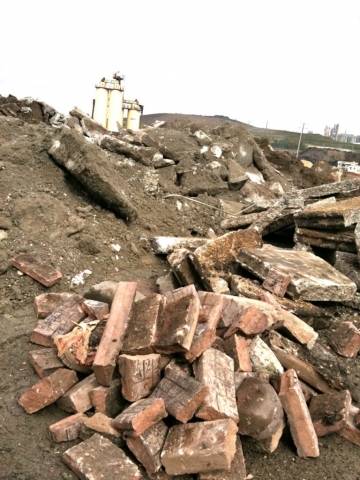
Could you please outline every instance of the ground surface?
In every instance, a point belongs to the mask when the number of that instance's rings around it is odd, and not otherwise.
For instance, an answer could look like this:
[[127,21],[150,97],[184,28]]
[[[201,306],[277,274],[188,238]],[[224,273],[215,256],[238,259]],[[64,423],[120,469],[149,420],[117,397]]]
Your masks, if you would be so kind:
[[[79,185],[50,160],[46,152],[54,132],[43,125],[30,125],[17,120],[0,117],[0,231],[2,235],[0,242],[0,458],[0,479],[16,480],[74,479],[75,475],[61,462],[61,453],[73,444],[55,444],[48,438],[47,427],[67,415],[54,405],[28,416],[17,403],[18,398],[39,379],[27,361],[27,351],[39,348],[29,343],[30,334],[37,322],[33,307],[33,298],[47,289],[9,266],[9,258],[20,252],[28,252],[61,268],[63,275],[61,283],[51,288],[52,292],[75,291],[81,294],[91,285],[104,280],[127,280],[144,279],[153,282],[169,270],[165,259],[157,257],[151,251],[149,240],[153,235],[204,235],[211,226],[218,234],[220,220],[215,211],[190,203],[179,210],[176,200],[160,200],[151,195],[139,197],[140,220],[129,226],[112,213],[98,206]],[[249,438],[243,441],[248,474],[252,474],[254,479],[305,480],[360,480],[359,448],[335,435],[323,438],[320,458],[304,460],[297,457],[290,436],[286,434],[276,452],[272,455],[264,454]],[[356,321],[355,312],[336,308],[330,325],[333,329],[344,316]],[[85,269],[93,271],[83,286],[71,287],[71,277]],[[352,376],[356,376],[357,364],[355,360],[346,361]],[[207,203],[217,204],[213,198],[205,197]],[[328,333],[326,329],[320,332],[325,341]],[[120,245],[119,253],[113,249],[112,244]]]

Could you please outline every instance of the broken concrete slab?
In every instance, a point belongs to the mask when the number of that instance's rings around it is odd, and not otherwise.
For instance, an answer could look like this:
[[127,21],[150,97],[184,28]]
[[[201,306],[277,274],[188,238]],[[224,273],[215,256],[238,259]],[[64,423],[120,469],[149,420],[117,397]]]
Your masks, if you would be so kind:
[[105,128],[100,124],[92,119],[87,117],[83,117],[80,121],[81,126],[83,131],[86,136],[97,139],[101,139],[103,135],[105,135],[109,133],[107,129]]
[[235,229],[241,228],[245,228],[251,225],[258,220],[259,220],[262,215],[262,212],[255,212],[257,213],[239,215],[235,217],[235,216],[227,218],[221,221],[221,225],[220,223],[221,228],[230,230]]
[[50,287],[59,282],[62,277],[62,273],[58,270],[51,266],[40,261],[33,256],[28,254],[19,254],[11,260],[12,265],[22,272],[28,275],[33,278],[46,287]]
[[338,301],[351,299],[354,295],[356,291],[356,285],[326,262],[320,258],[308,252],[288,250],[267,246],[261,249],[251,248],[245,248],[238,254],[238,260],[242,267],[246,269],[261,279],[265,279],[268,274],[270,269],[275,269],[291,277],[291,281],[287,289],[287,293],[294,298],[299,298],[311,301]]
[[331,259],[331,263],[334,267],[337,270],[346,276],[356,284],[358,290],[360,290],[360,264],[358,255],[341,251],[335,251]]
[[339,227],[344,228],[359,222],[360,220],[360,197],[354,197],[331,204],[320,205],[316,207],[314,206],[310,209],[304,210],[295,214],[295,219],[297,227],[312,228],[335,228]]
[[243,185],[247,182],[249,178],[244,169],[234,160],[230,159],[227,161],[228,175],[228,185],[230,190],[236,191],[241,189]]
[[343,252],[356,253],[355,235],[353,229],[350,230],[347,226],[343,231],[340,230],[335,232],[328,229],[319,230],[319,229],[302,228],[298,227],[295,231],[294,240],[299,243],[312,246],[342,251]]
[[100,147],[104,149],[124,156],[132,159],[146,166],[150,166],[152,161],[153,156],[157,153],[156,148],[151,147],[147,147],[132,145],[131,144],[105,134],[100,141]]

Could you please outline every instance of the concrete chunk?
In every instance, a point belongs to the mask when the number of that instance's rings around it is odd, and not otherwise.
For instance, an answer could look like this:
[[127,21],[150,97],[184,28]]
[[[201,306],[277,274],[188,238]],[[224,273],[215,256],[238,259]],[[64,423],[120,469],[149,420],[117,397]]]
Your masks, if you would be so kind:
[[295,214],[296,224],[301,227],[320,228],[333,227],[345,227],[360,222],[360,197],[354,197],[334,203],[318,205],[317,207],[314,206],[310,209],[304,210]]
[[210,242],[210,240],[205,238],[183,237],[171,237],[159,236],[155,237],[151,240],[151,244],[155,254],[159,254],[166,255],[171,253],[181,248],[185,248],[189,250],[194,250],[200,246],[204,245]]

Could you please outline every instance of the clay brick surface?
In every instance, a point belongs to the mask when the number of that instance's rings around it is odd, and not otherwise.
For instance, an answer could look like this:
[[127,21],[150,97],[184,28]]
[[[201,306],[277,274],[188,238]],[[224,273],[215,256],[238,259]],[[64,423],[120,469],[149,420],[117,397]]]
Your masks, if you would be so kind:
[[269,437],[265,439],[259,441],[259,444],[262,449],[267,452],[272,453],[277,449],[285,427],[285,419],[283,418],[281,423],[279,427],[276,432]]
[[107,303],[101,302],[94,300],[87,299],[82,302],[82,309],[88,314],[90,318],[95,319],[101,320],[108,317],[109,311],[109,306]]
[[59,335],[64,335],[70,332],[74,327],[74,323],[79,323],[88,315],[82,310],[80,305],[81,297],[78,296],[67,301],[54,310],[48,317],[43,320],[40,320],[31,335],[30,341],[37,344],[48,347],[52,347],[54,344],[54,338]]
[[267,290],[273,293],[279,297],[284,297],[286,292],[287,288],[291,281],[291,276],[287,275],[282,272],[270,268],[264,280],[262,287]]
[[216,329],[221,317],[222,311],[224,307],[225,301],[223,296],[215,293],[209,292],[199,291],[198,294],[204,315],[206,319],[207,326],[211,329]]
[[340,355],[346,357],[356,357],[357,354],[360,348],[360,331],[350,322],[343,322],[336,330],[333,334],[332,339],[331,347]]
[[33,413],[53,403],[74,385],[78,380],[75,372],[64,368],[60,368],[50,375],[44,378],[37,383],[29,390],[21,396],[18,402],[28,414]]
[[135,303],[133,308],[124,339],[122,350],[123,353],[139,354],[149,354],[153,352],[153,347],[158,317],[165,305],[165,299],[162,295],[156,294],[152,294],[147,297]]
[[161,460],[167,474],[172,475],[177,475],[207,472],[218,470],[229,470],[234,457],[236,448],[236,438],[237,428],[235,423],[230,419],[205,422],[201,422],[175,426],[170,429],[163,448],[161,456]]
[[229,328],[233,322],[237,319],[244,307],[238,305],[237,300],[226,297],[224,299],[224,305],[222,310],[221,317],[218,323],[217,328]]
[[47,348],[45,349],[30,351],[28,354],[28,359],[30,363],[33,367],[40,378],[43,378],[51,374],[58,369],[64,367],[64,365],[59,358],[55,349],[51,348]]
[[149,473],[156,473],[162,466],[160,457],[167,433],[169,428],[161,421],[149,428],[137,437],[126,437],[126,443],[128,447]]
[[19,254],[11,260],[12,265],[19,270],[33,278],[46,287],[50,287],[57,283],[62,277],[62,275],[60,271],[51,266],[39,261],[34,257],[30,255],[26,254]]
[[167,260],[171,267],[172,271],[176,277],[180,285],[186,286],[189,285],[196,285],[197,288],[201,287],[201,282],[189,258],[191,252],[184,248],[173,251],[169,256],[168,254]]
[[199,356],[213,344],[216,339],[216,330],[208,328],[207,323],[202,323],[197,325],[192,343],[189,352],[186,352],[184,356],[191,363],[196,360]]
[[139,400],[127,408],[112,421],[112,426],[120,431],[125,431],[133,436],[137,436],[140,435],[149,428],[168,416],[165,406],[164,400],[160,398],[148,398],[146,399]]
[[73,413],[83,413],[91,409],[92,405],[90,397],[90,392],[99,385],[96,379],[95,374],[92,374],[87,377],[75,385],[65,393],[62,397],[57,400],[57,404],[59,408],[68,412]]
[[35,312],[38,318],[45,318],[51,314],[55,309],[68,300],[75,298],[81,299],[80,295],[69,293],[45,293],[39,295],[34,298],[34,306]]
[[356,425],[356,417],[360,410],[355,407],[351,406],[348,419],[347,418],[346,425],[337,433],[342,437],[353,443],[358,446],[360,446],[360,429]]
[[175,300],[167,304],[160,315],[158,320],[156,336],[154,348],[157,353],[164,353],[185,352],[190,350],[198,320],[200,305],[199,296],[191,294]]
[[351,396],[349,391],[345,390],[346,391],[318,395],[312,398],[309,408],[310,415],[317,435],[319,437],[330,433],[337,432],[346,426],[349,415],[351,403]]
[[122,381],[122,394],[125,399],[132,402],[148,396],[160,381],[161,377],[160,370],[160,354],[139,355],[133,356],[123,354],[119,356],[118,360],[119,370]]
[[108,320],[97,351],[93,365],[94,372],[99,383],[104,386],[110,386],[114,370],[116,366],[116,361],[121,349],[124,335],[131,313],[132,306],[136,291],[137,282],[119,282],[115,294],[112,304]]
[[178,367],[167,371],[165,376],[151,395],[152,398],[161,398],[164,400],[166,411],[178,420],[185,423],[191,419],[204,400],[207,396],[209,391],[208,387],[203,385],[182,371]]
[[91,403],[94,408],[96,413],[101,413],[109,417],[113,418],[121,412],[124,408],[127,402],[123,397],[121,393],[121,379],[114,379],[109,387],[99,386],[93,389],[90,393],[90,397]]
[[271,323],[271,319],[269,319],[267,315],[255,306],[250,306],[240,311],[238,315],[236,315],[233,321],[230,326],[224,334],[223,338],[225,339],[229,338],[237,332],[239,331],[243,334],[248,336],[252,336],[260,334],[264,332],[268,327]]
[[281,380],[281,386],[279,396],[284,409],[287,415],[288,421],[290,425],[290,429],[299,457],[319,457],[319,452],[318,439],[311,419],[309,411],[296,374],[294,370],[290,369],[283,373]]
[[79,438],[80,428],[81,426],[88,417],[82,413],[77,413],[58,422],[53,424],[49,427],[49,432],[51,437],[54,442],[61,442],[74,440]]
[[82,479],[101,480],[113,480],[116,478],[130,480],[139,480],[141,476],[140,470],[124,452],[110,441],[97,433],[90,438],[64,452],[63,457],[64,463],[73,470],[78,477]]
[[112,423],[113,419],[103,414],[98,412],[91,416],[86,418],[81,426],[80,431],[80,437],[83,439],[89,438],[89,436],[95,433],[99,433],[101,434],[110,440],[114,440],[115,443],[118,443],[121,438],[120,443],[124,444],[123,443],[120,432],[113,428]]
[[196,417],[206,420],[213,420],[225,418],[232,418],[236,423],[239,421],[235,395],[234,370],[234,361],[225,354],[212,348],[208,348],[194,364],[194,370],[196,379],[203,385],[209,387],[209,392],[200,408],[196,414]]
[[239,436],[236,441],[236,452],[233,461],[232,461],[230,470],[221,470],[204,473],[200,473],[198,476],[198,480],[246,480],[247,476],[246,471],[245,460],[244,456],[241,441]]
[[247,339],[239,335],[234,335],[228,339],[224,342],[225,352],[228,356],[234,360],[234,366],[235,372],[252,372],[252,366],[250,358],[250,351],[251,339]]

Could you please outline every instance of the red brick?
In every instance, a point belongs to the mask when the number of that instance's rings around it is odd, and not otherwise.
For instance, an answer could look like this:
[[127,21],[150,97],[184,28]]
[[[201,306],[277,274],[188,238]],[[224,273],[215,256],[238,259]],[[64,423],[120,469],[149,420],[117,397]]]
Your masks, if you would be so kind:
[[74,385],[77,381],[77,376],[75,372],[64,368],[60,368],[50,375],[44,378],[37,383],[29,390],[21,396],[18,402],[24,409],[29,414],[36,412],[53,403]]
[[356,357],[360,348],[360,331],[350,322],[343,322],[335,331],[332,336],[332,340],[331,347],[340,355],[346,357]]
[[141,434],[164,418],[168,416],[163,399],[159,398],[150,398],[142,399],[132,404],[112,421],[112,426],[120,431],[126,431],[128,435],[135,436],[141,435]]
[[194,269],[193,265],[188,256],[192,253],[188,249],[183,248],[176,250],[169,255],[168,254],[167,260],[171,267],[173,273],[177,279],[180,285],[186,286],[195,284],[197,288],[201,287],[201,282],[197,274]]
[[265,439],[258,441],[258,443],[263,450],[267,452],[272,453],[277,449],[285,427],[285,419],[283,418],[281,423],[279,427],[276,432],[269,437]]
[[312,398],[309,408],[310,415],[317,435],[318,437],[339,431],[346,426],[349,415],[351,403],[351,396],[349,391],[345,390],[346,391],[318,395]]
[[228,339],[224,342],[225,352],[228,356],[234,360],[234,366],[235,372],[252,372],[252,366],[250,358],[250,351],[251,339],[247,339],[239,335],[234,335]]
[[178,367],[167,371],[165,376],[161,381],[154,391],[151,396],[153,398],[162,398],[165,403],[165,407],[167,412],[181,422],[185,423],[191,419],[196,411],[200,406],[208,394],[209,390],[207,386],[202,385],[194,379],[183,372]]
[[119,370],[122,381],[122,394],[124,398],[131,402],[136,401],[149,395],[160,381],[161,377],[160,370],[160,354],[155,354],[131,356],[123,354],[118,357]]
[[271,324],[271,319],[263,312],[258,308],[254,306],[250,306],[240,310],[238,314],[234,317],[233,321],[228,329],[225,333],[223,337],[225,339],[229,338],[237,332],[239,331],[243,334],[247,336],[251,336],[258,335],[264,332]]
[[273,293],[279,297],[284,297],[286,292],[287,288],[291,281],[291,276],[287,275],[282,272],[274,270],[275,269],[270,268],[264,280],[262,287],[267,290]]
[[30,255],[26,254],[20,254],[11,260],[12,265],[19,270],[33,278],[46,287],[50,287],[57,283],[62,277],[61,272],[57,270],[53,267],[42,262],[41,262],[34,257]]
[[85,440],[95,433],[99,433],[110,440],[114,443],[118,445],[125,445],[121,435],[117,430],[112,427],[112,423],[113,419],[103,414],[98,412],[92,416],[86,418],[80,428],[80,438]]
[[65,302],[53,311],[48,317],[43,320],[39,321],[30,338],[30,341],[43,346],[50,347],[54,346],[54,338],[59,335],[64,335],[70,332],[74,328],[74,324],[81,322],[86,316],[86,314],[81,308],[80,303],[82,299],[80,296],[76,296],[76,297]]
[[359,413],[359,409],[351,405],[349,413],[349,416],[344,427],[337,433],[344,438],[358,446],[360,446],[360,429],[356,425],[356,417]]
[[223,419],[214,421],[193,423],[175,426],[170,429],[163,448],[161,456],[162,463],[166,469],[166,473],[170,475],[178,475],[211,472],[215,470],[229,470],[236,451],[237,426],[231,419]]
[[231,418],[237,423],[239,419],[235,395],[234,370],[234,361],[225,354],[212,348],[208,348],[194,364],[195,378],[203,385],[209,387],[209,392],[200,408],[196,413],[196,417],[206,420],[214,420],[226,418]]
[[181,369],[180,370],[187,375],[191,377],[193,376],[193,373],[191,364],[187,361],[180,357],[178,358],[173,358],[166,366],[164,370],[164,372],[165,376],[171,372],[169,371],[177,370]]
[[99,386],[93,389],[90,393],[90,397],[91,403],[94,408],[96,413],[101,413],[109,417],[113,418],[121,412],[124,408],[127,402],[122,396],[121,391],[121,379],[114,379],[109,387]]
[[94,300],[87,299],[83,301],[82,305],[82,309],[88,314],[91,319],[96,319],[101,320],[107,318],[109,313],[109,306],[107,303],[101,302]]
[[65,464],[74,471],[77,476],[82,479],[101,480],[112,480],[116,478],[127,480],[140,480],[141,476],[141,472],[135,464],[124,452],[110,441],[99,434],[95,434],[90,438],[79,444],[65,451],[62,458]]
[[43,378],[51,374],[60,368],[64,368],[64,365],[59,358],[55,349],[51,348],[45,348],[40,350],[30,351],[28,354],[28,359],[30,363],[33,367],[40,378]]
[[311,419],[309,411],[296,374],[294,370],[290,369],[283,373],[281,380],[281,386],[279,396],[284,409],[287,415],[288,421],[290,425],[290,429],[299,457],[319,457],[319,452],[318,439]]
[[75,385],[70,389],[62,396],[57,400],[57,404],[59,408],[68,412],[73,413],[83,413],[91,409],[92,405],[90,397],[90,393],[95,387],[99,386],[94,374],[92,374],[87,377]]
[[34,306],[35,312],[38,318],[45,318],[51,314],[55,309],[68,300],[75,298],[81,299],[80,295],[69,293],[45,293],[39,295],[34,298]]
[[123,338],[130,316],[137,285],[137,282],[120,282],[117,287],[111,308],[109,317],[97,351],[93,365],[94,371],[99,384],[106,386],[110,386],[112,378],[116,365],[116,361],[122,347]]
[[191,363],[194,361],[206,350],[215,342],[216,338],[216,331],[212,329],[208,328],[207,323],[201,323],[203,324],[198,324],[196,328],[194,337],[189,352],[186,352],[184,356]]
[[82,413],[78,413],[65,418],[57,423],[53,424],[49,427],[49,432],[51,437],[54,442],[61,442],[74,440],[79,438],[80,428],[81,426],[88,417]]
[[206,319],[207,326],[211,329],[216,329],[221,317],[222,313],[225,303],[225,299],[222,295],[210,292],[199,291],[198,294],[204,315],[205,315]]
[[160,455],[164,444],[168,429],[164,422],[161,421],[152,426],[137,437],[127,437],[126,442],[128,447],[132,452],[140,463],[144,466],[148,473],[154,473],[159,471],[162,465]]
[[230,470],[220,470],[204,473],[200,473],[198,476],[198,480],[246,480],[247,476],[246,471],[245,460],[242,447],[241,441],[239,435],[236,441],[236,452],[233,461],[232,461]]

